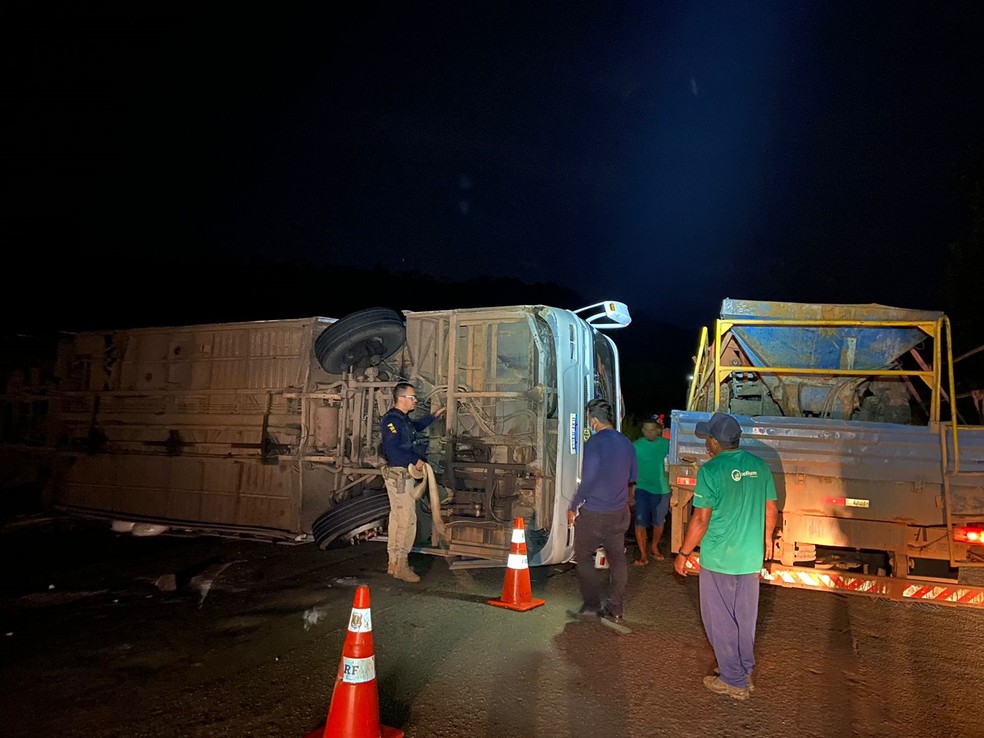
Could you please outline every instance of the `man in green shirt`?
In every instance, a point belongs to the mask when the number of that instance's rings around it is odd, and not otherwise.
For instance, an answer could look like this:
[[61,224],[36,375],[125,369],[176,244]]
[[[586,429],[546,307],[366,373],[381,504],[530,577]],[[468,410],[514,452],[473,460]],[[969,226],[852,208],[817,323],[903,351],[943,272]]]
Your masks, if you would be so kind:
[[748,699],[754,662],[753,650],[758,607],[760,574],[766,554],[771,558],[774,531],[778,515],[776,487],[770,467],[760,458],[738,448],[742,428],[732,415],[716,413],[707,421],[697,422],[695,433],[703,439],[710,458],[698,471],[693,502],[693,513],[674,567],[678,574],[686,577],[686,565],[696,546],[700,544],[700,607],[703,624],[718,663],[718,676],[704,677],[704,685],[711,691],[741,700]]
[[670,491],[664,462],[669,450],[669,441],[662,436],[663,426],[663,415],[653,415],[642,423],[642,436],[634,441],[639,473],[634,494],[634,531],[640,557],[632,563],[637,566],[648,564],[647,545],[648,527],[653,527],[651,547],[652,556],[658,560],[664,559],[659,547],[669,509]]

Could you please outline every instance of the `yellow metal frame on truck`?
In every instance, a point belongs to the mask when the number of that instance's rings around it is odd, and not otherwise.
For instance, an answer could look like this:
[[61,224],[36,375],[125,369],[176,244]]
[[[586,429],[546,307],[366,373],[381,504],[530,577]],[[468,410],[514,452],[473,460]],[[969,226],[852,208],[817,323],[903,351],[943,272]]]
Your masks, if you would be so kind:
[[[743,371],[761,374],[780,374],[876,377],[906,376],[920,378],[932,391],[930,419],[933,424],[939,422],[942,378],[940,374],[941,344],[940,338],[945,334],[946,350],[950,396],[955,396],[950,339],[949,321],[945,316],[935,321],[900,321],[828,320],[807,319],[799,320],[719,319],[715,321],[714,354],[708,357],[709,344],[706,327],[702,329],[695,370],[688,397],[688,408],[692,408],[698,392],[713,380],[714,406],[720,405],[720,384],[730,373]],[[932,367],[908,370],[890,369],[847,369],[738,365],[722,366],[720,362],[725,336],[736,326],[795,327],[834,328],[853,327],[868,329],[891,328],[911,328],[918,329],[934,340],[934,355]]]
[[[807,319],[787,320],[740,319],[716,319],[712,355],[709,351],[708,330],[702,327],[687,403],[688,409],[694,409],[696,400],[701,391],[713,391],[713,407],[720,407],[721,384],[732,372],[753,372],[759,374],[782,374],[860,377],[913,377],[921,379],[931,391],[929,418],[932,427],[940,423],[941,397],[956,398],[949,318],[943,316],[933,321],[916,321],[896,320],[884,321]],[[933,340],[933,363],[928,367],[919,359],[922,369],[844,369],[779,366],[722,365],[720,360],[725,344],[725,337],[736,326],[798,327],[832,328],[853,327],[868,329],[891,328],[911,328],[920,330]],[[950,440],[953,449],[955,464],[952,474],[959,473],[959,440],[955,423],[950,423]],[[944,344],[946,361],[948,393],[943,391],[941,368]]]

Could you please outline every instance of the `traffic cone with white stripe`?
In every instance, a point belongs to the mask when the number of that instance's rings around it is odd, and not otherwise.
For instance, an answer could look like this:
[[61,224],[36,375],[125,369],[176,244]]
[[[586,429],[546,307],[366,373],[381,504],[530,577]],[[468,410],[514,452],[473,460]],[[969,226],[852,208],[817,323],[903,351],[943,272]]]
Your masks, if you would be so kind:
[[325,726],[308,734],[305,738],[403,738],[404,731],[380,724],[378,695],[375,670],[369,591],[368,585],[359,585],[356,590],[348,628]]
[[514,524],[511,546],[507,564],[506,575],[500,600],[488,600],[489,604],[519,611],[526,611],[545,604],[545,600],[532,598],[531,583],[528,565],[524,521],[522,517],[516,517]]

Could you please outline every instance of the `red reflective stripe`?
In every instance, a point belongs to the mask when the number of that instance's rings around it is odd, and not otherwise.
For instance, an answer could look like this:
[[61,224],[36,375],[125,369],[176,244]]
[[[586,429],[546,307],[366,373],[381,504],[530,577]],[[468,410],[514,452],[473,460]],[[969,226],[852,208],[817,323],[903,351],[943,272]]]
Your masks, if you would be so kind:
[[[889,578],[863,575],[841,575],[826,571],[813,573],[777,568],[772,570],[764,569],[760,572],[760,579],[783,586],[808,587],[815,587],[829,591],[842,590],[879,597],[896,597],[895,589],[889,582]],[[905,584],[900,595],[904,601],[923,600],[945,604],[979,607],[984,606],[984,587],[948,586],[937,584],[924,584],[910,581]]]
[[687,486],[695,486],[696,479],[692,477],[676,477],[676,485]]
[[840,506],[846,506],[846,498],[842,497],[835,498],[833,497],[828,497],[823,500],[825,504]]
[[839,588],[850,590],[857,590],[862,583],[860,579],[854,578],[846,579],[836,576],[831,576],[832,580],[837,584]]

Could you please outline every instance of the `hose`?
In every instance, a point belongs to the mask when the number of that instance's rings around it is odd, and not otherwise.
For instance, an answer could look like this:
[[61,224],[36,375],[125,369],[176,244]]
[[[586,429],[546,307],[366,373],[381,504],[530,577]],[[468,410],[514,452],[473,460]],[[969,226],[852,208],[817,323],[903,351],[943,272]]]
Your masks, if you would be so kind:
[[415,501],[420,500],[426,490],[429,494],[429,500],[433,525],[431,535],[431,542],[434,547],[443,544],[449,544],[449,538],[445,524],[440,513],[440,498],[433,468],[429,463],[424,462],[424,469],[418,471],[414,464],[409,464],[407,468],[411,478],[421,481],[412,490],[411,495]]

